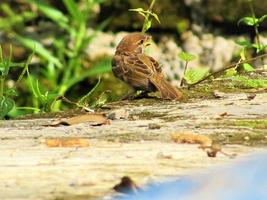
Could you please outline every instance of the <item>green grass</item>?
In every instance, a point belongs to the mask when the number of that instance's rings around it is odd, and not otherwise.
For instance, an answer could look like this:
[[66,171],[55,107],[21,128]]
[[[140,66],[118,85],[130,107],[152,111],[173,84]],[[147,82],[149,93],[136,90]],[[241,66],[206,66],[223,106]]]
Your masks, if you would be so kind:
[[[82,60],[84,56],[85,49],[94,39],[97,33],[103,29],[108,23],[108,19],[94,26],[93,20],[97,13],[93,12],[95,7],[104,1],[102,0],[93,0],[89,1],[85,0],[76,1],[72,0],[63,0],[60,4],[64,7],[65,11],[56,7],[44,0],[26,0],[22,9],[18,9],[11,7],[6,3],[0,4],[0,11],[4,17],[0,17],[0,27],[11,41],[18,43],[30,52],[35,52],[28,56],[38,61],[33,64],[27,60],[21,63],[12,63],[11,56],[7,59],[3,58],[0,61],[0,70],[2,74],[0,81],[0,102],[3,106],[1,112],[3,117],[11,113],[9,117],[15,117],[24,113],[52,112],[61,110],[69,107],[60,100],[62,96],[66,96],[72,90],[74,86],[88,79],[94,80],[103,74],[111,71],[111,58],[106,58],[94,63],[89,69],[85,69]],[[10,79],[11,76],[17,76],[20,87],[16,98],[10,97],[4,94],[11,88],[8,88],[6,82],[10,80],[14,81],[14,78]],[[46,34],[46,30],[34,25],[42,22],[50,24],[54,31]],[[29,28],[36,30],[40,29],[42,36],[38,37],[38,33],[34,34],[27,32]],[[76,99],[77,101],[89,92],[90,88]],[[52,40],[51,45],[45,45],[44,40]],[[93,30],[90,34],[87,30],[91,26]],[[91,97],[97,100],[99,97]],[[20,99],[23,94],[24,100]],[[12,89],[17,89],[17,85]],[[23,68],[26,63],[27,67]],[[37,9],[29,9],[33,7]],[[17,75],[18,71],[21,75]]]

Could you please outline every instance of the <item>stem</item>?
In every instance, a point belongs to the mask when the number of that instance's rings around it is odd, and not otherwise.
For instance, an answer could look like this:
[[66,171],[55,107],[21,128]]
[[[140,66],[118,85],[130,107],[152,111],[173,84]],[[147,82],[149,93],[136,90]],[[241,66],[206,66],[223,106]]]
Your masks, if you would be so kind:
[[[144,24],[143,22],[142,33],[145,33],[146,29],[145,31],[146,27],[145,25],[148,23],[150,15],[151,14],[147,13],[145,19]],[[157,0],[152,0],[152,1],[148,10],[148,11],[152,11],[154,5],[156,1]]]
[[0,81],[0,97],[4,96],[3,95],[4,89],[4,78],[1,78]]
[[256,22],[256,17],[252,2],[254,1],[250,0],[249,3],[250,10],[253,20],[254,24],[254,28],[256,36],[256,42],[257,46],[261,51],[261,46],[259,34],[258,25]]
[[184,85],[184,81],[185,79],[184,78],[188,67],[188,63],[190,62],[186,61],[185,68],[184,66],[183,76],[181,80],[180,86],[183,86]]

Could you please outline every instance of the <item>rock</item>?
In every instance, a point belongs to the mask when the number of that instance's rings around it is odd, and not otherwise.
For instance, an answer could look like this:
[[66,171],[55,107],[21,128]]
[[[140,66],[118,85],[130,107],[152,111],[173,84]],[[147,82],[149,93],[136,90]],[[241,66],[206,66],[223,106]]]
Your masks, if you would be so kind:
[[197,55],[199,59],[194,61],[190,62],[190,66],[197,66],[210,67],[213,72],[223,67],[227,64],[231,62],[236,54],[238,53],[241,48],[233,41],[238,39],[232,38],[227,39],[221,36],[217,36],[210,33],[205,33],[198,36],[190,31],[183,34],[183,47],[185,51],[192,54]]

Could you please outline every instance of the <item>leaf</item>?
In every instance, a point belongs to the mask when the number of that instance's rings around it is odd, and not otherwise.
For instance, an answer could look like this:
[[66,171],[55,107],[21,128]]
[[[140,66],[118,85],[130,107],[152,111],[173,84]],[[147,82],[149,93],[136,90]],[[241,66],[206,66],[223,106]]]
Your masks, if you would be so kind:
[[184,79],[185,79],[188,84],[193,84],[200,80],[208,74],[209,69],[207,68],[198,68],[196,69],[189,69],[186,71]]
[[264,15],[259,18],[259,23],[262,23],[266,18],[267,20],[267,14]]
[[243,23],[248,26],[254,26],[259,24],[259,19],[258,18],[248,17],[245,17],[241,18],[238,22],[238,27],[240,23]]
[[253,46],[256,50],[256,53],[260,53],[260,52],[265,50],[266,47],[267,46],[260,43],[261,44],[255,44],[257,43],[253,44]]
[[152,15],[156,20],[160,25],[161,23],[157,14],[156,13],[152,13]]
[[97,95],[97,99],[94,101],[93,102],[90,106],[92,108],[97,108],[101,107],[107,103],[110,99],[110,95],[111,91],[106,91],[102,92],[98,97]]
[[89,139],[85,138],[73,138],[64,137],[60,138],[46,138],[44,141],[45,144],[49,147],[86,147],[90,146]]
[[64,28],[68,28],[68,19],[61,11],[50,6],[44,2],[40,0],[27,0],[28,3],[33,4],[47,17],[49,18],[58,24],[62,27]]
[[26,47],[30,49],[35,52],[48,61],[53,63],[54,64],[59,68],[62,68],[63,66],[62,64],[57,57],[53,56],[52,53],[47,50],[40,42],[29,38],[23,37],[19,35],[15,35],[15,38],[22,44]]
[[182,52],[179,53],[178,56],[180,59],[187,62],[195,60],[197,57],[197,56],[187,53],[182,51]]
[[144,25],[144,29],[143,32],[145,32],[151,27],[152,23],[152,21],[151,20],[147,20]]
[[82,123],[86,123],[91,122],[95,123],[92,125],[97,125],[110,124],[110,120],[109,120],[102,114],[83,114],[85,115],[80,115],[66,119],[63,119],[59,121],[54,122],[54,123],[50,125],[53,126],[64,125],[68,126],[77,124]]
[[6,116],[12,109],[15,105],[15,104],[14,100],[4,96],[0,97],[0,118],[2,118]]
[[253,48],[253,44],[250,42],[246,40],[237,40],[239,41],[235,41],[235,43],[246,48]]
[[129,11],[138,12],[140,13],[144,12],[144,9],[142,8],[138,8],[134,9],[129,9]]
[[112,71],[111,70],[111,58],[107,58],[105,59],[100,61],[93,66],[88,70],[82,74],[78,77],[73,78],[69,80],[66,84],[66,88],[69,88],[81,81],[85,79],[86,78],[96,76],[100,74],[101,74]]
[[244,63],[243,65],[243,69],[247,72],[250,72],[255,71],[255,68],[248,63]]
[[231,77],[237,74],[237,72],[235,68],[231,68],[231,69],[226,70],[224,77]]
[[93,94],[99,86],[101,81],[101,80],[99,77],[97,84],[85,95],[78,101],[78,105],[83,107],[87,105],[88,104],[87,101],[88,103],[91,97],[92,99]]
[[71,15],[74,20],[75,20],[77,24],[82,24],[80,23],[85,22],[84,16],[83,15],[81,11],[79,10],[78,5],[77,3],[72,0],[63,0],[63,2],[66,7],[68,11]]
[[212,142],[211,138],[205,135],[196,134],[192,133],[172,133],[171,136],[171,138],[174,142],[179,143],[197,144],[201,144],[210,145]]
[[4,95],[7,97],[13,97],[18,96],[18,94],[15,88],[8,88],[10,89],[6,89],[4,92]]

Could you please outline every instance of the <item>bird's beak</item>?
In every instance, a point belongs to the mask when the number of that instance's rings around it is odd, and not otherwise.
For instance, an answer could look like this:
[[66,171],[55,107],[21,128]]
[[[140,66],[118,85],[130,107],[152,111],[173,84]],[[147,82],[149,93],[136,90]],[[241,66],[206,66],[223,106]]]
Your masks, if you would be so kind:
[[145,46],[143,47],[146,47],[150,45],[151,45],[151,39],[153,39],[149,36],[147,36],[145,41],[143,45]]

